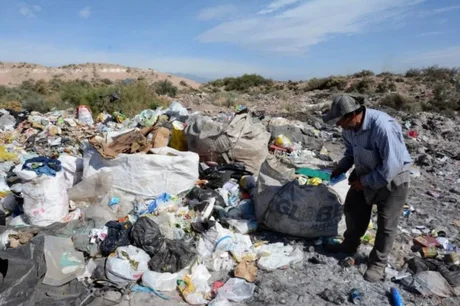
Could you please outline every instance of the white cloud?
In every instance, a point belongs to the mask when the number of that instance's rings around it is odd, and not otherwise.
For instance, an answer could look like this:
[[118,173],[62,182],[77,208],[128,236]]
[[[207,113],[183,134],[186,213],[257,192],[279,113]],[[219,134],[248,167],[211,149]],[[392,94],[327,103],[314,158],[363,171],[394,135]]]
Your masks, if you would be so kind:
[[433,10],[434,13],[442,13],[454,10],[456,10],[460,9],[460,5],[453,5],[455,6],[451,6],[440,8]]
[[255,65],[250,63],[197,57],[176,57],[153,54],[130,52],[121,53],[97,51],[89,51],[73,48],[32,42],[12,41],[0,40],[0,57],[2,61],[21,62],[28,62],[52,66],[58,66],[68,64],[74,64],[91,62],[119,64],[133,67],[146,68],[152,68],[159,71],[191,74],[211,79],[220,78],[228,76],[237,76],[246,73],[258,73],[270,77],[283,77],[287,78],[292,75],[292,71],[283,71]]
[[257,14],[268,14],[279,10],[280,9],[290,5],[292,5],[302,0],[276,0],[271,3],[265,8],[258,12]]
[[[199,35],[198,39],[202,42],[214,43],[219,42],[240,45],[248,48],[285,54],[304,54],[308,48],[326,40],[335,35],[346,35],[359,33],[368,30],[371,25],[382,22],[408,12],[424,0],[312,0],[307,2],[299,3],[294,7],[280,12],[274,15],[256,15],[225,22]],[[280,3],[282,1],[276,1],[271,4]]]
[[460,5],[452,5],[454,6],[443,7],[427,11],[423,11],[419,12],[418,16],[422,18],[431,16],[445,13],[451,11],[458,10],[460,9]]
[[414,66],[427,66],[434,65],[445,66],[449,67],[460,66],[460,46],[454,46],[445,48],[433,50],[421,53],[415,52],[407,54],[403,60],[403,63]]
[[423,37],[432,36],[439,35],[443,34],[443,32],[435,31],[431,31],[433,32],[428,32],[422,33],[417,35],[417,37]]
[[229,4],[224,4],[226,5],[221,5],[212,7],[208,7],[201,10],[200,11],[198,15],[198,19],[203,21],[219,19],[227,17],[237,12],[237,8],[235,5]]
[[29,17],[36,17],[36,13],[40,12],[42,9],[40,5],[30,5],[25,3],[21,3],[20,5],[19,3],[19,13],[24,16]]
[[85,18],[85,19],[90,17],[91,13],[92,13],[91,9],[92,8],[88,6],[84,8],[79,11],[79,13],[80,17]]

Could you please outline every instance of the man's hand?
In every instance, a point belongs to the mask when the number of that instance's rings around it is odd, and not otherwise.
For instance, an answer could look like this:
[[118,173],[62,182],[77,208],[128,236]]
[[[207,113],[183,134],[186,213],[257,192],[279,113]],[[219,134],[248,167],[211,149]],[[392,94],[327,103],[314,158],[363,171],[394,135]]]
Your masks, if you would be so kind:
[[357,178],[357,179],[351,182],[350,185],[352,190],[360,191],[364,189],[364,187],[361,182],[360,178]]
[[333,178],[337,177],[343,173],[344,172],[343,170],[339,168],[335,168],[332,172],[331,174],[331,178]]

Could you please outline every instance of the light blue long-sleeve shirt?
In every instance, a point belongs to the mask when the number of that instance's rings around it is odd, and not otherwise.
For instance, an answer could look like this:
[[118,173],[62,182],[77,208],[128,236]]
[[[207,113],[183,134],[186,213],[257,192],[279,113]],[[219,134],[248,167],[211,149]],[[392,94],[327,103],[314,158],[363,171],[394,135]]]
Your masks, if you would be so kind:
[[340,168],[347,171],[355,164],[356,174],[361,178],[362,185],[367,189],[377,190],[388,185],[400,174],[408,170],[411,163],[411,158],[406,147],[403,136],[401,127],[394,118],[383,112],[376,110],[366,108],[363,123],[361,129],[357,131],[349,130],[344,130],[342,133],[346,149],[343,159],[339,163]]

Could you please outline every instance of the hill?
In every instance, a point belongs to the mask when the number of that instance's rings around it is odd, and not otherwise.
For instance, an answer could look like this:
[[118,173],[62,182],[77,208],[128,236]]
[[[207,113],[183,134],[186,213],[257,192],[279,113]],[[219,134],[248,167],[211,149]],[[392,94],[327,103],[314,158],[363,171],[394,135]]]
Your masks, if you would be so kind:
[[171,83],[179,88],[189,87],[195,89],[200,88],[200,83],[187,78],[150,69],[142,69],[123,66],[119,65],[98,63],[73,64],[57,67],[48,67],[36,64],[23,62],[19,63],[7,62],[0,62],[0,85],[11,86],[17,86],[28,80],[32,80],[36,81],[40,80],[49,81],[53,79],[59,79],[63,81],[81,80],[92,81],[106,79],[113,82],[128,79],[143,79],[148,83],[152,83],[160,81],[169,80]]

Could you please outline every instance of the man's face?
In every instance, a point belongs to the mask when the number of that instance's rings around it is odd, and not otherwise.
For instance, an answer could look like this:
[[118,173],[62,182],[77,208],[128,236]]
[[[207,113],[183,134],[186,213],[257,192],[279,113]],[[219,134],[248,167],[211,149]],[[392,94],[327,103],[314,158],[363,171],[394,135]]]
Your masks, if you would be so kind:
[[343,117],[337,122],[337,126],[339,126],[343,128],[345,130],[356,130],[359,125],[359,123],[358,116],[355,114],[351,114]]

